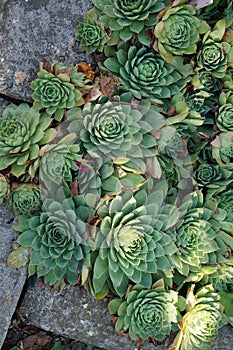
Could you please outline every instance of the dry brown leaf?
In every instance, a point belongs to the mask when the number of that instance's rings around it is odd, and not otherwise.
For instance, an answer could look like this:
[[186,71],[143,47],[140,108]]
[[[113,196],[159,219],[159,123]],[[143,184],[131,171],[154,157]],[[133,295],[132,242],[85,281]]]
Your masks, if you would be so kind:
[[72,182],[70,186],[71,192],[71,196],[73,197],[77,195],[78,195],[79,191],[78,193],[78,181],[76,180]]
[[90,89],[86,98],[88,102],[89,101],[94,101],[98,99],[102,94],[100,90],[96,88],[92,88],[94,89]]
[[50,62],[46,59],[44,57],[43,64],[42,68],[50,73],[51,71],[51,66]]
[[52,340],[52,338],[44,332],[39,332],[39,333],[32,335],[29,336],[23,340],[23,346],[24,350],[39,350],[45,346],[46,344]]
[[119,84],[117,78],[113,76],[107,76],[101,73],[99,82],[100,84],[100,90],[103,94],[104,95],[110,98],[112,97],[114,91],[115,85],[117,85]]
[[211,145],[217,148],[221,148],[221,140],[219,136],[217,136],[211,143]]
[[92,66],[89,66],[86,62],[82,62],[77,65],[78,69],[78,72],[81,72],[85,74],[87,79],[90,79],[88,80],[93,81],[95,74],[91,67]]
[[176,108],[173,104],[169,109],[167,113],[168,118],[169,117],[174,115]]

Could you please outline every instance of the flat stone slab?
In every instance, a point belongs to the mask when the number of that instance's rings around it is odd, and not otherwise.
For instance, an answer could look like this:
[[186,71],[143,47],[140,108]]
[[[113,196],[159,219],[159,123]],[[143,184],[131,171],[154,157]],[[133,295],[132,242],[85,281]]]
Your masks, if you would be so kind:
[[[137,350],[137,345],[124,336],[115,332],[111,316],[107,308],[108,303],[107,299],[96,301],[89,292],[83,288],[73,287],[68,287],[61,292],[56,291],[38,282],[35,282],[30,284],[20,306],[19,311],[28,318],[28,321],[37,325],[45,330],[61,335],[108,350],[117,350],[121,349],[128,350]],[[167,350],[169,341],[163,346],[155,346],[147,342],[141,349],[144,350]]]
[[39,62],[45,58],[50,61],[56,61],[61,63],[76,64],[82,61],[90,62],[90,58],[81,50],[75,38],[76,34],[76,27],[77,23],[83,20],[83,15],[87,13],[88,9],[92,7],[91,0],[67,0],[63,1],[45,0],[36,1],[34,0],[0,0],[0,93],[4,94],[11,97],[26,101],[31,101],[31,95],[32,91],[29,86],[29,83],[36,78],[36,74],[39,69]]
[[[68,287],[61,292],[56,291],[44,285],[36,279],[32,279],[30,284],[20,306],[19,311],[27,317],[29,322],[35,324],[48,331],[64,336],[108,350],[117,350],[121,349],[128,350],[137,350],[136,344],[122,335],[115,332],[113,322],[107,309],[108,299],[97,301],[84,288],[72,287]],[[219,334],[217,339],[213,345],[213,350],[233,350],[233,336],[232,327],[228,325],[219,330]],[[141,348],[143,350],[167,350],[175,336],[171,337],[167,340],[165,345],[155,346],[147,341]]]
[[1,349],[9,327],[10,325],[12,316],[15,310],[26,280],[26,268],[16,269],[11,268],[7,266],[7,258],[9,254],[12,250],[12,242],[17,238],[17,233],[13,230],[12,225],[13,219],[14,217],[11,211],[7,208],[5,204],[1,204],[0,207],[0,275],[0,298],[1,302],[0,319],[0,349]]

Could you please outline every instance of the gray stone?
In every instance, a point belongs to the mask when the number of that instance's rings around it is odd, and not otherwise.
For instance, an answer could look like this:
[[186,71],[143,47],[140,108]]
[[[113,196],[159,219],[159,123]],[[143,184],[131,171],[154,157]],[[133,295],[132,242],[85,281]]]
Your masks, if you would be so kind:
[[217,340],[215,342],[212,350],[232,350],[233,348],[233,328],[229,325],[227,325],[220,329],[219,332]]
[[56,1],[50,0],[0,0],[0,93],[4,94],[8,96],[26,101],[31,101],[31,95],[32,91],[29,86],[29,83],[36,78],[36,74],[39,68],[39,62],[45,58],[50,61],[71,64],[76,64],[82,61],[90,62],[90,58],[81,50],[75,38],[76,34],[76,27],[77,23],[83,20],[83,16],[92,5],[90,0],[60,0]]
[[[73,287],[67,288],[61,292],[55,291],[35,281],[35,284],[31,283],[24,297],[21,305],[19,311],[27,317],[30,322],[35,323],[45,330],[50,331],[77,340],[105,349],[117,350],[121,349],[128,350],[132,350],[137,349],[137,345],[122,335],[115,332],[111,316],[107,308],[108,303],[107,299],[96,301],[90,293],[83,288]],[[169,347],[167,342],[165,346],[158,346],[145,342],[145,345],[140,349],[145,350],[165,350]]]
[[[74,287],[70,287],[61,292],[56,291],[49,288],[36,280],[32,281],[24,297],[21,305],[19,311],[26,316],[31,323],[35,323],[44,329],[70,338],[97,346],[107,350],[111,349],[116,350],[122,349],[127,350],[137,350],[137,345],[122,335],[115,332],[112,320],[107,308],[108,300],[95,301],[91,294],[83,288]],[[233,336],[232,327],[228,325],[219,330],[219,335],[213,346],[213,350],[233,350]],[[174,338],[174,334],[166,341],[165,345],[155,346],[147,342],[140,348],[143,350],[167,350]]]
[[0,235],[0,298],[1,302],[0,323],[0,348],[1,348],[8,330],[11,320],[13,314],[15,310],[23,288],[26,278],[26,268],[16,269],[11,268],[7,266],[7,258],[9,254],[12,250],[12,242],[17,238],[17,233],[12,229],[13,215],[12,213],[3,203],[0,207],[0,228],[1,226]]

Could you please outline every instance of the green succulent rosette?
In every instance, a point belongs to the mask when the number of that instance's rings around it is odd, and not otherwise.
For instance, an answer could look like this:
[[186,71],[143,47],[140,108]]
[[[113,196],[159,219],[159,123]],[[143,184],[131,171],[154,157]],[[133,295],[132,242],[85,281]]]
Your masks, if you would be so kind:
[[217,43],[210,39],[204,43],[204,44],[202,48],[199,52],[197,56],[197,62],[199,66],[207,71],[212,73],[215,77],[219,78],[223,78],[225,74],[227,67],[227,58],[225,52],[221,43]]
[[34,108],[30,108],[28,104],[23,103],[18,106],[11,104],[3,111],[3,117],[0,121],[0,171],[10,167],[12,174],[17,177],[23,175],[27,170],[28,166],[38,158],[41,146],[44,145],[54,139],[56,132],[53,128],[50,128],[51,120],[50,118],[44,115],[40,115]]
[[224,167],[230,170],[233,169],[233,132],[223,132],[213,140],[211,144],[213,145],[212,152],[213,158],[216,160],[219,165]]
[[217,92],[221,90],[221,86],[220,79],[214,78],[211,73],[203,70],[199,71],[195,71],[195,75],[192,77],[192,81],[191,81],[194,88],[194,90],[203,90],[207,92],[207,93],[211,95],[215,95],[216,93]]
[[232,61],[233,48],[232,45],[232,32],[229,36],[229,42],[225,41],[224,37],[226,30],[226,24],[225,20],[219,20],[216,24],[212,31],[207,33],[203,39],[202,43],[202,47],[199,51],[197,55],[197,64],[198,70],[202,69],[206,71],[211,73],[215,78],[223,78],[226,73],[229,64],[231,67]]
[[70,128],[80,134],[80,139],[88,153],[92,157],[102,159],[102,162],[111,160],[116,164],[122,165],[137,169],[141,172],[146,172],[146,163],[141,158],[148,158],[155,157],[157,152],[155,147],[157,142],[153,134],[163,126],[165,122],[163,116],[147,101],[141,102],[137,108],[133,108],[130,104],[122,101],[116,102],[106,101],[108,102],[92,104],[88,102],[82,110],[78,111],[76,117],[76,121],[84,119],[79,133],[79,125],[75,124],[75,120],[70,124]]
[[185,5],[181,6],[176,6],[168,9],[164,14],[159,23],[155,26],[154,33],[158,41],[158,50],[163,59],[169,63],[173,63],[174,59],[173,55],[184,55],[194,54],[197,50],[197,44],[200,39],[200,34],[204,34],[209,28],[206,22],[202,21],[195,16],[196,12],[194,7],[190,5]]
[[81,48],[84,50],[89,54],[90,54],[96,51],[102,51],[105,43],[106,43],[107,36],[104,29],[104,24],[96,20],[97,19],[86,18],[84,22],[79,23],[77,27],[78,35],[77,33],[76,39],[81,42],[80,43]]
[[222,131],[226,132],[230,131],[233,132],[233,105],[231,104],[227,104],[222,106],[219,108],[217,119],[217,125],[221,132]]
[[208,92],[204,91],[197,91],[199,92],[192,93],[188,93],[188,92],[184,94],[185,101],[187,104],[191,112],[192,111],[193,111],[199,114],[202,118],[210,111],[212,103],[210,99],[209,100],[210,95]]
[[87,85],[88,81],[85,78],[84,74],[77,71],[77,68],[72,67],[68,67],[64,65],[52,64],[49,71],[48,71],[42,67],[37,75],[38,75],[38,79],[31,82],[30,86],[34,91],[32,95],[33,101],[34,99],[33,105],[35,109],[40,110],[44,109],[49,116],[54,116],[55,120],[59,121],[63,118],[65,110],[73,107],[82,105],[84,101],[82,97],[82,93],[80,92],[79,88],[90,87]]
[[[99,230],[96,231],[96,250],[93,254],[95,258],[93,266],[93,271],[90,281],[90,286],[93,293],[97,298],[101,298],[108,292],[108,288],[111,288],[113,292],[121,297],[125,294],[129,282],[139,283],[148,289],[152,283],[152,275],[160,273],[172,277],[171,271],[170,256],[177,250],[170,237],[164,232],[168,224],[163,221],[166,215],[158,216],[157,220],[153,219],[156,215],[162,209],[158,207],[162,204],[165,195],[162,189],[156,191],[148,196],[144,190],[140,190],[134,193],[130,191],[117,196],[107,205],[103,205],[99,208],[98,212],[102,219]],[[169,210],[165,206],[164,211]]]
[[[195,272],[199,271],[203,264],[214,264],[217,262],[225,261],[224,255],[227,253],[227,247],[219,235],[220,225],[219,221],[213,218],[213,213],[210,209],[203,207],[203,195],[199,190],[188,195],[183,199],[183,203],[179,208],[181,214],[175,225],[171,230],[170,234],[177,247],[177,251],[172,255],[173,265],[181,275],[187,276],[191,270]],[[182,215],[182,210],[184,210],[184,214]]]
[[227,323],[223,313],[223,307],[220,302],[220,298],[211,285],[208,285],[198,290],[194,296],[193,290],[195,285],[192,285],[188,292],[186,313],[183,317],[180,323],[180,331],[169,349],[182,350],[190,349],[191,350],[211,350],[212,344],[216,338],[218,333],[218,329]]
[[32,216],[39,212],[41,208],[42,202],[41,196],[41,192],[39,187],[32,183],[24,183],[26,184],[21,184],[15,188],[10,191],[10,193],[8,203],[11,208],[16,215],[25,215]]
[[[120,43],[115,54],[111,52],[111,56],[104,61],[104,66],[111,72],[118,77],[122,85],[122,89],[130,92],[138,99],[145,99],[150,100],[157,104],[161,105],[177,93],[178,93],[181,88],[186,85],[187,81],[190,80],[188,76],[184,77],[181,73],[183,69],[178,70],[172,65],[165,62],[161,56],[154,51],[143,46],[138,46],[130,45],[127,43]],[[183,71],[185,74],[185,69]]]
[[36,273],[38,277],[44,277],[45,283],[55,287],[59,287],[63,288],[67,282],[73,285],[77,280],[80,271],[84,272],[88,264],[89,255],[88,254],[90,249],[86,234],[86,222],[91,215],[93,215],[93,210],[86,205],[82,196],[76,196],[72,198],[66,192],[64,188],[60,188],[53,199],[46,199],[43,204],[40,214],[35,215],[31,218],[24,216],[19,216],[17,225],[15,225],[15,229],[21,233],[17,241],[23,248],[28,248],[30,252],[29,261],[29,274],[30,276]]
[[0,204],[4,201],[5,197],[9,194],[9,185],[7,180],[4,175],[0,174]]
[[[118,332],[123,331],[128,332],[131,339],[134,340],[139,337],[144,340],[152,337],[156,340],[163,341],[166,336],[170,334],[172,327],[172,323],[177,323],[179,320],[179,314],[171,294],[165,291],[163,281],[159,280],[149,289],[145,289],[142,285],[138,284],[134,286],[130,286],[123,300],[121,299],[114,299],[109,302],[108,306],[110,313],[118,316],[115,326],[115,330]],[[178,302],[178,296],[174,293]]]
[[231,176],[232,178],[232,172],[219,166],[218,164],[213,164],[206,162],[198,162],[194,169],[194,179],[195,179],[198,186],[202,187],[204,186],[208,188],[218,188],[224,186],[222,185],[227,185],[232,182]]
[[207,268],[203,268],[203,277],[200,282],[200,285],[205,286],[203,285],[211,284],[216,292],[224,291],[228,292],[232,292],[233,290],[233,264],[232,259],[228,259],[230,260],[226,262],[226,264],[219,265],[215,267],[209,266],[209,270],[207,272]]
[[150,45],[150,41],[146,35],[146,28],[155,25],[157,21],[156,15],[165,8],[164,1],[152,0],[138,0],[140,1],[126,0],[121,1],[119,0],[106,0],[102,1],[98,0],[92,0],[95,7],[95,11],[98,17],[100,22],[104,23],[112,32],[110,40],[107,44],[112,45],[117,44],[121,40],[127,41],[132,38],[135,33],[140,42],[146,45]]
[[101,195],[101,187],[102,183],[99,171],[101,164],[99,164],[98,159],[96,160],[93,159],[86,156],[86,157],[77,163],[78,169],[75,171],[74,176],[74,180],[76,180],[78,184],[79,193],[83,195],[90,194],[96,195],[99,199]]
[[49,189],[53,184],[61,185],[65,182],[70,183],[72,182],[72,173],[79,169],[77,164],[81,159],[80,148],[79,144],[74,144],[77,137],[75,133],[72,133],[65,136],[55,144],[46,145],[42,150],[39,167],[40,184]]

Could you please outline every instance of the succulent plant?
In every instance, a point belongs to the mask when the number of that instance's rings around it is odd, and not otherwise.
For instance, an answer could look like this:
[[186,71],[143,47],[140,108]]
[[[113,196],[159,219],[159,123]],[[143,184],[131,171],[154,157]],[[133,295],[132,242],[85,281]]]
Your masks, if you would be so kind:
[[[223,82],[224,86],[225,89],[229,89],[231,92],[233,88],[233,70],[232,68],[228,68],[226,72],[226,74],[223,78]],[[225,101],[223,104],[226,103]]]
[[46,188],[50,188],[52,184],[61,185],[64,181],[71,183],[72,181],[72,172],[78,170],[77,162],[81,160],[82,156],[80,154],[80,148],[79,144],[75,144],[76,134],[72,133],[64,137],[55,144],[46,145],[44,150],[42,147],[39,169],[40,180]]
[[218,207],[225,210],[227,215],[226,216],[226,221],[233,222],[233,189],[230,188],[225,191],[221,192],[222,193],[217,194]]
[[88,87],[87,82],[83,73],[77,71],[77,68],[72,67],[68,67],[64,65],[52,64],[49,72],[43,68],[39,70],[38,79],[32,81],[30,85],[34,91],[32,97],[34,101],[33,105],[35,109],[39,110],[45,109],[46,113],[50,116],[54,116],[56,120],[60,121],[63,117],[65,110],[77,106],[82,105],[84,102],[82,97],[82,93],[78,90],[81,88]]
[[76,38],[80,41],[80,44],[83,50],[84,50],[89,54],[90,54],[96,51],[102,51],[105,43],[106,43],[106,40],[107,36],[105,32],[103,23],[100,22],[95,19],[87,18],[86,17],[85,21],[78,24],[77,29],[78,33]]
[[[87,103],[80,113],[81,117],[77,114],[77,119],[83,118],[83,125],[80,134],[80,138],[86,150],[93,158],[100,158],[103,162],[111,160],[117,164],[128,164],[129,161],[133,162],[132,166],[141,171],[145,172],[145,163],[139,158],[146,157],[144,158],[156,156],[156,138],[151,134],[164,125],[164,117],[156,111],[156,110],[148,101],[140,104],[137,108],[133,108],[130,104],[122,101],[116,102],[106,101],[108,102],[95,104]],[[77,130],[78,126],[74,125],[75,119],[70,125],[70,130]]]
[[217,124],[218,128],[222,131],[233,131],[233,105],[231,104],[228,104],[221,106],[218,112],[217,120]]
[[194,178],[199,186],[203,187],[203,186],[211,188],[217,188],[220,186],[229,184],[231,181],[230,177],[232,176],[231,171],[228,171],[228,170],[221,167],[217,164],[213,164],[206,162],[200,161],[202,162],[197,162],[194,172]]
[[[190,271],[197,271],[201,269],[202,264],[212,264],[214,263],[224,261],[224,254],[226,254],[227,248],[221,240],[219,242],[218,234],[220,227],[219,222],[213,218],[212,219],[213,214],[211,210],[203,207],[203,195],[199,190],[186,196],[183,200],[183,202],[180,208],[181,216],[179,220],[173,228],[170,234],[177,247],[177,251],[173,254],[172,258],[174,266],[181,275],[187,276]],[[185,209],[184,215],[182,215],[183,205]]]
[[225,20],[219,20],[216,24],[212,31],[207,33],[203,39],[202,46],[197,55],[197,62],[198,70],[204,70],[211,73],[214,77],[219,78],[223,78],[226,72],[228,65],[228,59],[230,63],[232,60],[231,55],[232,57],[232,43],[224,41],[224,36],[226,29],[226,24]]
[[233,170],[233,132],[223,132],[213,140],[212,144],[213,148],[212,150],[213,158],[217,161],[219,165],[231,170],[232,168]]
[[191,350],[211,350],[212,342],[216,339],[219,328],[226,324],[226,319],[223,315],[223,307],[219,301],[220,298],[211,285],[208,285],[202,288],[194,295],[193,291],[195,285],[193,285],[188,292],[187,299],[188,304],[186,313],[183,317],[180,323],[180,331],[169,349],[184,350],[190,349]]
[[24,183],[26,184],[21,184],[15,188],[10,191],[9,199],[8,203],[16,215],[27,215],[32,216],[40,211],[40,210],[42,203],[40,191],[39,187],[32,183]]
[[195,90],[203,90],[207,92],[211,95],[221,90],[221,84],[219,79],[213,77],[211,73],[203,70],[198,72],[192,77],[192,83],[193,85]]
[[94,252],[96,257],[94,264],[92,277],[90,281],[91,288],[97,297],[106,295],[103,293],[110,287],[117,295],[122,296],[125,294],[129,282],[139,283],[148,288],[152,285],[152,274],[165,273],[171,276],[170,255],[176,251],[175,246],[169,236],[164,232],[168,223],[163,221],[166,215],[162,215],[156,221],[153,217],[161,210],[160,205],[164,198],[165,194],[162,187],[148,196],[144,190],[140,190],[134,193],[130,191],[116,197],[107,205],[103,205],[99,208],[98,213],[103,218],[101,222],[99,231],[96,232],[96,252]]
[[181,138],[187,143],[187,149],[189,153],[194,153],[198,154],[201,144],[201,139],[198,133],[197,132],[197,127],[196,127],[192,125],[186,125],[183,123],[179,123],[175,125],[175,127],[176,129]]
[[9,185],[7,180],[4,175],[0,174],[0,204],[2,203],[5,198],[9,193]]
[[30,255],[29,268],[29,275],[37,274],[40,278],[43,276],[46,283],[52,286],[64,288],[66,281],[71,284],[75,283],[79,274],[86,265],[90,248],[86,236],[86,220],[93,214],[93,210],[87,206],[83,205],[84,201],[82,196],[71,197],[64,188],[59,188],[53,199],[48,199],[44,201],[40,214],[34,216],[28,220],[26,216],[19,216],[18,223],[14,228],[21,233],[17,241],[21,246],[32,250]]
[[119,316],[115,325],[115,330],[119,332],[120,331],[128,332],[131,339],[135,340],[139,337],[144,340],[152,337],[159,341],[163,341],[165,337],[169,334],[172,328],[172,322],[177,323],[179,319],[179,314],[174,304],[171,294],[166,292],[163,283],[163,281],[159,280],[149,289],[145,289],[142,285],[138,284],[129,288],[123,300],[119,299],[114,299],[109,302],[108,307],[111,314],[115,314]]
[[225,18],[228,23],[229,21],[229,26],[232,22],[232,0],[213,0],[213,2],[209,5],[199,9],[197,12],[197,16],[205,20],[211,25],[215,25],[217,21],[218,21],[223,18]]
[[[212,207],[215,211],[216,215],[224,218],[224,220],[220,222],[221,229],[226,232],[231,233],[233,229],[233,223],[232,225],[233,219],[233,190],[230,186],[232,186],[232,176],[231,177],[231,183],[230,181],[229,187],[225,186],[219,187],[218,191],[214,191],[208,190],[206,196],[206,202],[208,206],[212,206]],[[232,246],[231,248],[233,251],[233,244],[229,244],[230,242],[231,241],[228,242],[229,246]],[[230,171],[231,173],[232,174],[232,171]]]
[[200,285],[204,285],[211,284],[215,290],[216,291],[218,292],[223,291],[229,291],[229,292],[233,291],[233,262],[228,260],[226,264],[222,264],[215,267],[208,267],[213,269],[211,274],[209,270],[207,274],[207,272],[205,268],[203,270],[203,277],[200,282]]
[[212,104],[210,98],[209,100],[210,94],[207,92],[202,90],[194,93],[186,93],[184,94],[185,100],[191,111],[194,111],[201,115],[203,118],[206,114],[206,113],[210,111],[211,107]]
[[146,34],[146,28],[154,25],[157,21],[156,15],[165,7],[164,1],[152,0],[147,1],[145,0],[134,1],[132,0],[106,0],[102,1],[98,0],[92,0],[95,7],[95,11],[99,17],[99,21],[104,23],[112,32],[112,36],[110,40],[110,44],[115,44],[122,40],[126,41],[132,38],[135,33],[138,38],[143,44],[150,45],[150,40],[147,39]]
[[53,128],[50,128],[51,120],[50,118],[44,115],[41,116],[34,108],[30,108],[28,104],[24,103],[18,106],[11,104],[4,110],[3,117],[0,121],[0,170],[7,169],[10,165],[12,174],[18,177],[25,173],[28,166],[39,157],[40,147],[54,139],[56,132]]
[[182,6],[176,6],[168,9],[164,14],[160,21],[155,27],[154,32],[155,36],[158,40],[158,51],[165,61],[172,63],[174,60],[173,54],[174,55],[194,54],[197,49],[197,43],[200,39],[200,34],[204,34],[209,28],[206,22],[199,20],[195,15],[196,12],[194,7],[190,5],[184,5]]
[[149,49],[144,46],[129,46],[128,43],[122,43],[118,45],[118,49],[115,56],[107,58],[104,62],[104,66],[118,77],[120,81],[123,85],[122,89],[129,91],[138,99],[148,99],[160,105],[164,103],[164,100],[169,99],[179,91],[181,87],[183,87],[189,79],[189,77],[185,77],[173,66],[164,61],[160,55]]
[[83,159],[81,159],[81,161],[77,163],[78,168],[76,172],[75,170],[74,176],[74,180],[77,180],[78,184],[79,193],[84,195],[88,193],[96,194],[99,198],[101,194],[101,179],[99,174],[99,170],[100,166],[98,160],[90,158],[87,156]]

